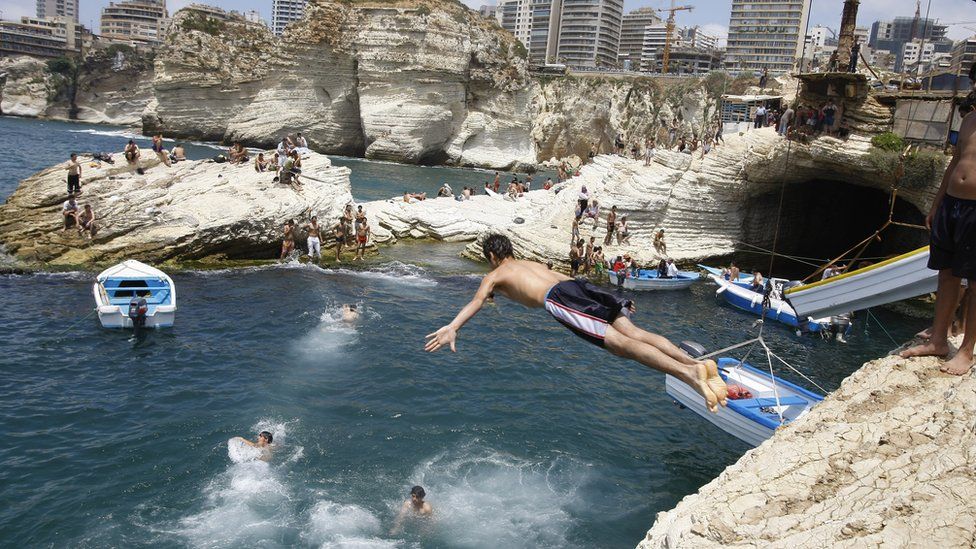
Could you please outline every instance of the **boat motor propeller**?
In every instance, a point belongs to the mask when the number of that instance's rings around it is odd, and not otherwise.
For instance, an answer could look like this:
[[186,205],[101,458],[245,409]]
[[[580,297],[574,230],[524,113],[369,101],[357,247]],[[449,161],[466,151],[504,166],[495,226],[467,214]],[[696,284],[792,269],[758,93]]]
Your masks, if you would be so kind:
[[148,307],[146,299],[142,297],[133,297],[129,304],[128,315],[132,322],[134,328],[139,329],[144,328],[146,321],[146,316],[148,311]]

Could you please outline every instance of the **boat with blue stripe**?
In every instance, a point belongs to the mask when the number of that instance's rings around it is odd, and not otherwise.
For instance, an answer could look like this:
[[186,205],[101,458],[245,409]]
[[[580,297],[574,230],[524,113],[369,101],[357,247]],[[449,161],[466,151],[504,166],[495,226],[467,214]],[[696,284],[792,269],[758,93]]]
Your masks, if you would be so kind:
[[717,360],[720,375],[730,387],[735,386],[748,392],[749,398],[729,398],[727,407],[720,407],[717,413],[709,412],[702,396],[688,385],[670,375],[666,376],[666,392],[680,405],[693,411],[719,428],[753,446],[757,446],[773,435],[776,429],[802,417],[814,406],[823,400],[823,396],[760,370],[738,359],[724,357]]
[[639,290],[674,290],[687,289],[700,279],[700,273],[691,271],[678,271],[678,275],[674,277],[660,277],[658,270],[640,269],[635,271],[628,269],[622,272],[623,276],[613,271],[608,272],[609,280],[612,285],[621,286],[626,289]]
[[97,314],[102,326],[108,328],[135,328],[148,327],[157,328],[172,327],[175,321],[176,303],[176,288],[171,278],[160,270],[135,260],[127,260],[104,271],[97,276],[93,288]]

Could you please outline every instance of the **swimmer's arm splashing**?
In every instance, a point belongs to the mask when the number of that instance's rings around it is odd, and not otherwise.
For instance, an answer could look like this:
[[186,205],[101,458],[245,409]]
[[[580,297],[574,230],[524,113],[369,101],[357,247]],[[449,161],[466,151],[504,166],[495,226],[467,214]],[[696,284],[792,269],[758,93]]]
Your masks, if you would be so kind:
[[469,303],[462,309],[451,323],[426,336],[427,340],[424,351],[431,352],[435,351],[448,344],[452,352],[456,352],[455,342],[458,330],[479,311],[493,293],[495,282],[494,272],[485,276],[475,295]]

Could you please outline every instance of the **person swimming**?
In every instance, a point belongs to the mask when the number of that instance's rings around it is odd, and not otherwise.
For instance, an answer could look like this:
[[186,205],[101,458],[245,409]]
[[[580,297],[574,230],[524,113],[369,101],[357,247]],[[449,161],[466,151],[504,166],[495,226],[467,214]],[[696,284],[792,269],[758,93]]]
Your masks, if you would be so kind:
[[273,437],[272,433],[268,431],[261,431],[254,442],[248,440],[242,437],[235,437],[242,445],[246,445],[258,449],[260,452],[257,459],[267,462],[271,462]]
[[357,306],[353,304],[344,304],[342,307],[342,321],[349,323],[354,323],[359,320],[360,315],[357,309]]
[[411,488],[410,495],[410,499],[404,501],[398,514],[395,520],[394,525],[390,532],[391,535],[396,535],[402,530],[403,524],[406,518],[410,516],[429,518],[433,513],[431,505],[424,500],[426,493],[423,487],[418,485]]

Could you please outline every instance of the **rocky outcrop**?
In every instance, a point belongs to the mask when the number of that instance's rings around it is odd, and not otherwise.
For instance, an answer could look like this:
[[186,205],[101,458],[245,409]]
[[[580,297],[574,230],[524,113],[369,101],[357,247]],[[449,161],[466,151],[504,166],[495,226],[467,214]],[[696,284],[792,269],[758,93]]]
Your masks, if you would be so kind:
[[31,117],[46,116],[49,100],[49,78],[44,61],[31,57],[5,57],[0,60],[0,113],[7,115]]
[[77,84],[64,75],[52,74],[43,60],[26,56],[0,59],[0,113],[8,115],[77,120],[87,122],[130,126],[140,124],[143,112],[153,99],[153,76],[151,59],[147,62],[147,54],[139,54],[128,48],[118,47],[97,52],[78,66]]
[[0,208],[0,243],[9,253],[25,263],[52,266],[103,264],[131,257],[155,262],[172,261],[238,259],[275,259],[281,242],[281,225],[291,218],[305,223],[312,214],[324,220],[338,217],[346,204],[352,201],[347,168],[333,167],[327,157],[313,153],[303,160],[303,173],[309,178],[300,190],[272,183],[273,173],[256,173],[251,165],[218,164],[211,161],[186,161],[166,168],[147,150],[141,162],[146,174],[140,175],[127,165],[122,155],[116,155],[114,164],[85,161],[82,178],[83,192],[77,203],[93,205],[99,229],[94,239],[89,241],[72,230],[62,233],[61,205],[65,199],[65,164],[54,166],[25,180]]
[[730,547],[810,548],[833,547],[972,547],[976,542],[976,508],[971,504],[976,495],[976,378],[970,375],[959,377],[939,373],[937,358],[903,359],[891,356],[867,363],[804,417],[778,430],[773,437],[745,455],[697,493],[684,498],[673,510],[660,513],[639,549]]

